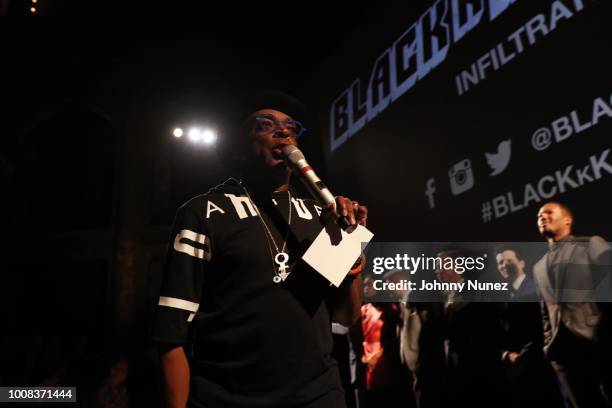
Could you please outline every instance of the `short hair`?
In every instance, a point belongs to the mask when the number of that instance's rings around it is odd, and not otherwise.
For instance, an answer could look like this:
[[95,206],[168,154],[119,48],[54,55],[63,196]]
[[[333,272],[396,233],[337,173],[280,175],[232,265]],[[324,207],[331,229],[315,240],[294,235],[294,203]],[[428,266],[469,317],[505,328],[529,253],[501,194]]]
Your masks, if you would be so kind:
[[543,206],[545,205],[552,204],[557,205],[560,207],[561,211],[565,213],[566,216],[568,216],[573,219],[574,218],[573,214],[571,210],[568,206],[561,202],[557,201],[548,201],[543,204]]
[[465,252],[460,249],[456,247],[445,247],[438,251],[437,252],[437,256],[442,256],[443,254],[445,258],[456,258],[460,257],[465,256]]
[[502,253],[505,251],[513,251],[516,256],[516,257],[519,261],[523,261],[524,260],[518,251],[514,248],[506,244],[498,244],[494,249],[494,255],[497,256],[497,255]]

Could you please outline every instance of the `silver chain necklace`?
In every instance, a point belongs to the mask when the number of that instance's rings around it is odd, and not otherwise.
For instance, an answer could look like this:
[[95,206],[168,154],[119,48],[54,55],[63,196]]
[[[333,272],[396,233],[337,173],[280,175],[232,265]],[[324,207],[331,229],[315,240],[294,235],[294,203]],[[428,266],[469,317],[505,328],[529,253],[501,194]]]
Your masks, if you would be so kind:
[[[243,187],[246,194],[252,204],[255,208],[260,221],[266,233],[266,237],[271,257],[273,261],[273,270],[275,274],[272,281],[277,284],[286,280],[290,273],[287,264],[289,260],[289,255],[285,250],[291,224],[292,216],[292,210],[291,195],[289,190],[287,190],[288,198],[288,226],[282,246],[280,250],[269,228],[260,213],[259,209],[252,199],[247,189]],[[271,243],[273,244],[276,251],[276,255],[273,254]]]

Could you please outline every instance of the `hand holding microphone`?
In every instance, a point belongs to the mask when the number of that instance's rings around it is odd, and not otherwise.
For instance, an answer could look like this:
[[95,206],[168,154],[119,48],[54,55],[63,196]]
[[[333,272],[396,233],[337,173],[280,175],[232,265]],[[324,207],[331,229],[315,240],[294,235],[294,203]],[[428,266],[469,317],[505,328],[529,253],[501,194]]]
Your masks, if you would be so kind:
[[321,215],[322,222],[328,222],[331,218],[335,218],[338,225],[347,232],[350,233],[360,224],[365,226],[367,218],[367,208],[354,201],[342,196],[334,197],[329,190],[316,174],[305,158],[302,152],[296,147],[292,145],[288,145],[283,148],[283,155],[287,163],[295,172],[313,196],[325,209]]

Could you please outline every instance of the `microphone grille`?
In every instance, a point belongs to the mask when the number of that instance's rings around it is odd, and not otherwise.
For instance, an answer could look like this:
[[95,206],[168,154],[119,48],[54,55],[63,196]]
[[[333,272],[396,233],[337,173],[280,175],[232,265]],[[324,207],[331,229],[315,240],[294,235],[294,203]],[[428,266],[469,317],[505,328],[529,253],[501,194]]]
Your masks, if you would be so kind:
[[296,163],[301,160],[305,160],[305,158],[302,152],[296,147],[292,145],[288,145],[283,148],[283,154],[289,162]]

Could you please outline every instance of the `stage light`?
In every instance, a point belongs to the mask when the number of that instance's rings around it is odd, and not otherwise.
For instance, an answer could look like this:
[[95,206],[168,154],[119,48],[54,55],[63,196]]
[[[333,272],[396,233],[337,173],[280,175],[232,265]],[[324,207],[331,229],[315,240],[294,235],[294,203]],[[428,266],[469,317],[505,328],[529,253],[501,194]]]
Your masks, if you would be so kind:
[[35,7],[31,7],[30,9],[31,13],[36,13],[37,9]]
[[35,4],[39,1],[37,0],[31,0],[32,3]]
[[211,145],[215,143],[217,139],[217,135],[215,131],[209,128],[204,128],[195,126],[183,131],[183,128],[177,127],[173,129],[173,137],[180,138],[184,135],[186,135],[189,141],[195,144],[200,144]]
[[189,139],[194,142],[198,142],[201,138],[202,137],[201,130],[197,128],[193,128],[189,130],[188,135]]
[[202,138],[203,142],[207,144],[211,144],[215,142],[216,140],[216,135],[214,131],[210,130],[205,130],[202,134]]

